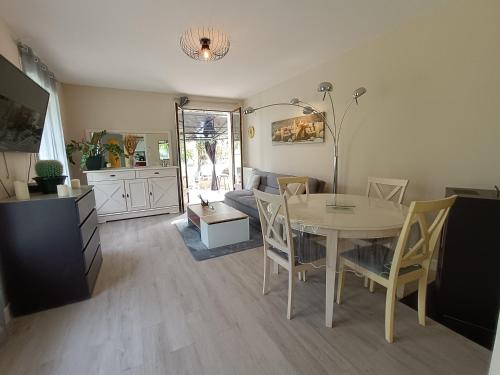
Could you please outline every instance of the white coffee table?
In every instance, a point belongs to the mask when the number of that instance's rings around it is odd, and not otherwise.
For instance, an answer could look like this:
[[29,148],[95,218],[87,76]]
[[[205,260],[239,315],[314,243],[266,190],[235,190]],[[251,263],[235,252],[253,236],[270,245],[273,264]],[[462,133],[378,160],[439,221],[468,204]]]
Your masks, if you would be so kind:
[[249,216],[229,206],[222,202],[214,202],[207,207],[200,204],[187,205],[188,221],[200,229],[201,239],[204,245],[209,249],[232,244],[249,240]]

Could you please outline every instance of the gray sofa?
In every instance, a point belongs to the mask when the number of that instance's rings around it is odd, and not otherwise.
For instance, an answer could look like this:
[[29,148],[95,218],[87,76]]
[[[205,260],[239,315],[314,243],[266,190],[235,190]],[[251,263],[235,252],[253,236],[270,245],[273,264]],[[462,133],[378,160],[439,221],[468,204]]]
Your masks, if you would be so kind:
[[[224,201],[226,204],[239,210],[249,215],[253,223],[259,223],[259,216],[256,202],[254,196],[253,191],[249,190],[235,190],[235,191],[226,192]],[[252,174],[260,176],[260,183],[257,189],[265,192],[275,194],[279,194],[279,190],[277,178],[281,176],[291,176],[289,175],[279,174],[253,169]],[[323,181],[313,178],[309,178],[309,190],[310,194],[323,192],[325,184]]]

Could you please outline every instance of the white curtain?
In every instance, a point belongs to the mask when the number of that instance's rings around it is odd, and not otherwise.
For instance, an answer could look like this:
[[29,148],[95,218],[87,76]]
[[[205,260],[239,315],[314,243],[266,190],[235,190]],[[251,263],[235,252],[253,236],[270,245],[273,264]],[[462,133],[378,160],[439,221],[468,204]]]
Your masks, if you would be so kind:
[[[46,65],[41,62],[30,47],[20,43],[18,46],[21,58],[23,70],[26,74],[43,88],[48,91],[50,95],[41,143],[39,154],[39,160],[59,160],[63,165],[65,175],[69,176],[69,169],[65,149],[65,145],[57,87],[57,82],[52,72],[50,72]],[[69,178],[67,178],[65,183],[69,184]]]

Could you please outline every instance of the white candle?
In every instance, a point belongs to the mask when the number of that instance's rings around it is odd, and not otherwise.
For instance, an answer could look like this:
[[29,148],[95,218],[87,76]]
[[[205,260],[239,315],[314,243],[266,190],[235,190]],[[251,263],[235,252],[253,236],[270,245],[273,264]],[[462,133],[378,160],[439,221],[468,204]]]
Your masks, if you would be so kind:
[[69,195],[69,189],[67,185],[57,185],[57,193],[59,197],[68,197]]
[[71,187],[75,189],[79,189],[81,187],[80,180],[78,179],[71,179]]
[[17,201],[18,200],[29,200],[30,196],[27,183],[23,181],[14,181],[14,188]]

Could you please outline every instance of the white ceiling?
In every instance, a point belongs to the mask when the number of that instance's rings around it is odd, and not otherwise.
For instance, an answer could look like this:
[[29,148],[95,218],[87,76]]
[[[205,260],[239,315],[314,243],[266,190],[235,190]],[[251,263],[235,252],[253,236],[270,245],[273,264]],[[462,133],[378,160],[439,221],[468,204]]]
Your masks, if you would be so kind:
[[[365,41],[413,17],[447,0],[259,0],[246,1],[222,0],[179,0],[0,0],[0,14],[16,36],[33,47],[62,82],[96,86],[232,98],[244,98],[266,89]],[[191,60],[179,48],[179,37],[187,27],[213,25],[229,34],[231,45],[228,55],[219,62],[203,62]]]

